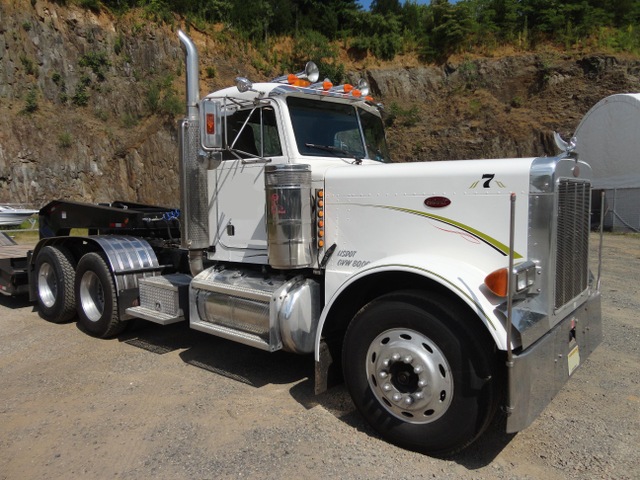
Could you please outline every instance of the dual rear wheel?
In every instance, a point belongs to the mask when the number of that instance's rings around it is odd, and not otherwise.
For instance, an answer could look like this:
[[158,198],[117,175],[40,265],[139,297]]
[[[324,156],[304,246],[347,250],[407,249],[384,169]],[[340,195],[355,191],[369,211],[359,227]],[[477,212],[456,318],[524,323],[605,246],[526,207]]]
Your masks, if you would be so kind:
[[69,321],[77,315],[80,326],[91,335],[103,338],[115,336],[125,328],[126,322],[120,321],[115,284],[111,272],[103,256],[97,252],[85,253],[77,263],[69,250],[62,246],[45,246],[38,254],[35,264],[35,270],[37,278],[37,302],[40,316],[46,320],[55,323]]

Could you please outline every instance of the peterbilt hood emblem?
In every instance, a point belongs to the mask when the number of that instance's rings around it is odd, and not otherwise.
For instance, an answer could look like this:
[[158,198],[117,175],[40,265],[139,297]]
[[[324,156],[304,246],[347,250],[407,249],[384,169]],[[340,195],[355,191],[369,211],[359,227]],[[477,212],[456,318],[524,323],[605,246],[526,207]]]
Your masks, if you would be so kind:
[[433,208],[442,208],[447,206],[451,204],[451,200],[449,198],[442,196],[434,196],[427,198],[424,202],[425,206]]

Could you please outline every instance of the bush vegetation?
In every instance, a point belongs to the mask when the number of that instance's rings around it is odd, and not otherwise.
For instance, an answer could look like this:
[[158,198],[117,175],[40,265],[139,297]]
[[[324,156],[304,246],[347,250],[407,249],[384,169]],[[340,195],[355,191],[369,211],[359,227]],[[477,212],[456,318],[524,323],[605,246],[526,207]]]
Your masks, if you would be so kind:
[[[554,43],[561,47],[587,46],[640,53],[640,0],[566,0],[562,2],[555,0],[461,0],[454,4],[444,0],[433,0],[427,5],[419,5],[413,1],[389,0],[372,0],[370,11],[364,11],[355,0],[253,0],[249,2],[236,0],[102,0],[102,6],[120,12],[133,8],[142,8],[157,21],[168,21],[173,13],[181,14],[196,24],[223,23],[248,40],[258,43],[267,41],[270,37],[284,35],[292,36],[302,43],[307,40],[317,42],[317,35],[321,35],[331,42],[349,38],[351,47],[371,54],[382,59],[392,59],[406,48],[416,49],[424,60],[442,62],[454,53],[492,49],[501,45],[510,45],[523,50],[533,49],[541,43]],[[75,0],[88,6],[94,2]]]

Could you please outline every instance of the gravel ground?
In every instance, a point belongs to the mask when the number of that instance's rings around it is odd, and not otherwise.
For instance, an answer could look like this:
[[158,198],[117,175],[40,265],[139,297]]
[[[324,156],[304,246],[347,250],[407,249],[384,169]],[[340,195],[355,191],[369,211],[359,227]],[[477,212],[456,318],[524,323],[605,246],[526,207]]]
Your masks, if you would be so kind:
[[308,478],[575,479],[640,479],[640,326],[636,318],[639,310],[640,236],[605,235],[603,291],[604,341],[529,429],[512,436],[502,433],[503,422],[497,421],[476,444],[453,459],[442,460],[399,449],[380,440],[361,420],[342,385],[320,396],[313,395],[313,358],[280,353],[270,354],[188,329],[186,323],[162,327],[140,321],[118,339],[105,341],[86,336],[74,323],[55,325],[41,320],[26,300],[0,297],[0,479],[102,478],[133,479]]

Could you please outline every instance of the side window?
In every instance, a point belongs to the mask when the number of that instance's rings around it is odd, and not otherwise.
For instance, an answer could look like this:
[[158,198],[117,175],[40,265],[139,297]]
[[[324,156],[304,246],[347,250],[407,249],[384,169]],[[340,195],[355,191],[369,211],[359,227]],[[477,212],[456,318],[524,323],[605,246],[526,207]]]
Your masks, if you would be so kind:
[[386,142],[383,126],[380,118],[359,108],[359,114],[364,135],[368,154],[368,158],[382,162],[391,162],[389,153]]
[[[262,130],[260,136],[262,139],[262,149],[261,156],[269,157],[282,155],[282,151],[280,141],[275,112],[272,107],[265,107],[261,109],[262,115],[262,121],[260,125]],[[258,128],[258,125],[253,125],[254,131]]]
[[[223,154],[223,159],[245,158],[279,156],[282,152],[274,108],[270,107],[257,108],[237,111],[226,117],[227,140],[227,149]],[[235,155],[229,149],[234,151]]]

